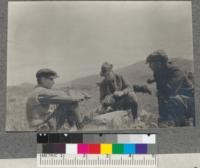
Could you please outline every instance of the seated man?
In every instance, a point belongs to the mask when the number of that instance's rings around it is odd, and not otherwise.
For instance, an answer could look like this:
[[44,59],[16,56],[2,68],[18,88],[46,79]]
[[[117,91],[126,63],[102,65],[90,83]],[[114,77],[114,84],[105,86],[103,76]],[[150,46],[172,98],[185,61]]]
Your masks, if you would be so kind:
[[138,108],[137,99],[135,94],[133,91],[132,87],[127,83],[122,76],[117,74],[113,72],[112,68],[113,68],[112,64],[106,62],[102,65],[100,75],[104,77],[103,81],[100,84],[99,82],[100,92],[100,101],[102,105],[107,111],[126,110],[131,109],[133,119],[136,119],[138,114]]
[[54,84],[54,79],[58,77],[57,73],[52,70],[48,69],[40,69],[36,74],[37,81],[37,85],[34,90],[29,97],[26,103],[26,110],[28,123],[31,130],[38,131],[47,131],[59,129],[63,124],[67,121],[72,128],[75,124],[79,129],[81,127],[80,116],[79,117],[78,105],[79,101],[80,101],[85,98],[83,97],[73,97],[69,95],[68,95],[64,92],[56,90],[53,90],[52,87]]

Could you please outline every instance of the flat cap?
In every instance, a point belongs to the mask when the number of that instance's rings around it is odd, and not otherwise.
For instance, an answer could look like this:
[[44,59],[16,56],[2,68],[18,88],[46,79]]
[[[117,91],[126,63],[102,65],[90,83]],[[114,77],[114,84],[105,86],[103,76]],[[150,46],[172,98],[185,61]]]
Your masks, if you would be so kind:
[[38,70],[36,74],[36,78],[46,77],[50,77],[51,76],[55,78],[59,77],[58,76],[56,72],[50,69],[49,69],[45,68],[47,69],[42,69]]
[[168,62],[168,57],[164,50],[159,50],[155,51],[148,56],[146,60],[146,63],[154,62],[158,62],[157,61],[165,63]]

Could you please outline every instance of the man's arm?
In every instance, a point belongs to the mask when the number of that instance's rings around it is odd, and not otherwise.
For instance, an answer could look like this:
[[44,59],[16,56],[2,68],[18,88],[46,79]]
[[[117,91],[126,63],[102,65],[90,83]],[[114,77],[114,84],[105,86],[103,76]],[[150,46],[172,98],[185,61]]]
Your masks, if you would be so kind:
[[133,91],[133,89],[127,80],[125,80],[121,75],[122,84],[124,89],[122,90],[124,95],[126,95],[131,92]]
[[150,89],[149,89],[147,85],[135,85],[137,84],[133,85],[133,88],[134,92],[140,92],[144,94],[146,93],[147,94],[151,95],[152,93]]
[[82,100],[84,98],[80,97],[74,97],[70,95],[68,95],[64,92],[56,90],[47,89],[43,89],[39,94],[38,96],[38,100],[40,103],[47,104],[64,104],[69,103],[71,104],[76,103]]
[[153,78],[149,79],[147,81],[148,84],[151,84],[155,82],[155,79]]
[[102,104],[103,99],[106,97],[107,93],[105,84],[102,80],[101,82],[97,84],[99,87],[100,97],[100,101]]
[[177,68],[173,68],[170,72],[169,74],[169,78],[167,82],[166,86],[170,93],[171,92],[176,93],[176,92],[180,87],[180,86],[183,82],[183,80],[185,76],[184,72]]

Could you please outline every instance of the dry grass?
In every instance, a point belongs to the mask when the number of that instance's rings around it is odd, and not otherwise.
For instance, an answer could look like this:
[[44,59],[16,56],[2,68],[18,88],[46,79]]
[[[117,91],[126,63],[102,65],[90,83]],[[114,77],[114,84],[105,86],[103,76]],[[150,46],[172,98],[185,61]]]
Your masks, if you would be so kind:
[[[29,95],[33,90],[33,86],[27,86],[23,85],[23,86],[8,88],[7,97],[7,105],[6,126],[6,130],[9,131],[28,131],[28,124],[26,118],[26,114],[25,107],[26,101]],[[91,87],[86,89],[86,87],[81,87],[80,85],[79,90],[76,85],[76,88],[72,88],[72,89],[77,91],[81,90],[85,92],[86,92],[92,96],[92,98],[87,101],[85,101],[80,103],[80,111],[82,115],[83,116],[87,115],[87,116],[92,114],[99,105],[99,98],[98,87]],[[150,125],[151,122],[155,122],[157,114],[156,99],[155,97],[147,95],[138,94],[138,98],[140,107],[141,107],[152,114],[153,114],[153,116],[152,121],[149,121],[145,124]],[[84,128],[89,130],[88,126]],[[125,124],[129,125],[129,123],[123,123]],[[90,126],[94,128],[96,127],[94,126]]]
[[[7,92],[7,104],[6,127],[6,131],[28,131],[28,126],[26,118],[25,107],[26,100],[29,95],[33,90],[34,86],[29,84],[23,84],[19,86],[8,87]],[[94,75],[78,79],[71,82],[67,84],[63,84],[58,87],[66,89],[68,84],[73,90],[80,91],[84,91],[91,95],[92,97],[90,100],[82,102],[80,105],[80,111],[83,116],[93,114],[95,110],[99,105],[99,92],[98,88],[95,83],[99,81],[98,75]],[[149,85],[150,89],[153,91],[153,95],[149,95],[137,94],[140,108],[140,111],[146,111],[146,113],[143,117],[144,119],[143,128],[149,128],[152,123],[156,123],[158,118],[157,101],[155,90],[155,85]],[[131,84],[145,84],[147,79],[153,75],[143,61],[118,70],[117,72],[121,73],[124,77],[128,79]],[[172,60],[178,65],[187,72],[192,71],[192,60],[178,59],[177,58]],[[124,126],[127,126],[129,129],[129,123],[124,123]],[[96,128],[94,124],[89,126]]]

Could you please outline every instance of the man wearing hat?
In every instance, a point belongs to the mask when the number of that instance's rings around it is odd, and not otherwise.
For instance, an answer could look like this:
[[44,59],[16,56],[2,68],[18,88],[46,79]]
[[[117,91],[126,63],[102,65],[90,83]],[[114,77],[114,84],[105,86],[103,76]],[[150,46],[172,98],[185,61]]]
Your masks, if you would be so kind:
[[146,63],[148,63],[150,68],[153,72],[153,79],[146,81],[150,84],[155,82],[156,84],[159,109],[159,118],[158,122],[160,127],[181,126],[186,126],[194,124],[194,96],[193,87],[192,83],[188,80],[187,75],[182,70],[175,66],[170,62],[168,61],[168,57],[164,50],[157,50],[149,55],[146,60]]
[[68,95],[64,92],[56,90],[53,90],[52,87],[53,86],[55,82],[54,81],[58,76],[56,72],[50,69],[41,69],[36,73],[37,85],[34,90],[29,97],[26,103],[26,109],[27,117],[30,129],[36,131],[47,131],[59,129],[66,121],[66,118],[68,123],[72,128],[75,124],[77,127],[81,124],[79,115],[78,106],[78,102],[84,98],[82,97],[73,97],[69,95]]
[[113,65],[108,63],[109,62],[105,62],[103,65],[102,63],[100,75],[104,78],[102,82],[99,84],[100,88],[100,101],[102,105],[106,112],[107,111],[126,110],[131,109],[133,119],[136,119],[138,114],[138,108],[137,99],[135,93],[134,93],[132,88],[124,78],[120,75],[113,72]]

